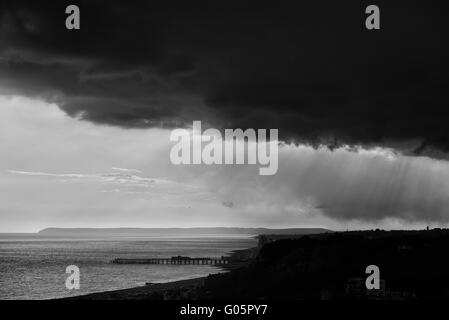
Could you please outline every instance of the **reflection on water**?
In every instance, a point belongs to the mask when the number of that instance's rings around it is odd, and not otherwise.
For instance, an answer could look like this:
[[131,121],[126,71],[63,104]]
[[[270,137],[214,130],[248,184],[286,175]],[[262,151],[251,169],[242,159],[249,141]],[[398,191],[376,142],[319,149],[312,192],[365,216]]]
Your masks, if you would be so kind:
[[[0,299],[44,299],[84,294],[101,291],[120,289],[143,285],[147,282],[163,282],[204,276],[219,271],[216,267],[195,265],[176,266],[170,265],[126,265],[110,264],[109,261],[114,258],[123,258],[168,257],[180,255],[195,257],[214,257],[224,255],[233,250],[252,247],[256,245],[256,241],[249,237],[222,237],[180,238],[171,237],[138,239],[112,239],[106,240],[82,239],[45,239],[29,236],[22,236],[0,235]],[[67,290],[65,286],[66,275],[65,268],[69,265],[77,265],[81,272],[81,290]]]

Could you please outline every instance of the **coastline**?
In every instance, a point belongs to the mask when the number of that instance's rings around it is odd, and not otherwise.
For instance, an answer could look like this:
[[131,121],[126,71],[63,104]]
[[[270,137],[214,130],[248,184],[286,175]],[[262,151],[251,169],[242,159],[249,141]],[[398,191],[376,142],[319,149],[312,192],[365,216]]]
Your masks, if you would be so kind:
[[59,299],[56,300],[144,300],[148,299],[155,300],[164,300],[169,292],[173,290],[176,291],[188,291],[202,286],[207,277],[201,277],[189,279],[169,282],[130,288],[110,291],[99,292],[83,295]]
[[226,265],[219,265],[220,269],[216,273],[212,273],[207,276],[161,283],[156,283],[149,285],[109,291],[104,291],[70,297],[62,298],[56,300],[148,300],[162,300],[169,299],[173,296],[179,297],[180,294],[187,293],[203,286],[207,277],[211,275],[229,272],[235,269],[241,268],[249,264],[254,257],[258,250],[258,247],[254,247],[250,248],[230,251],[229,258],[239,261],[237,262]]

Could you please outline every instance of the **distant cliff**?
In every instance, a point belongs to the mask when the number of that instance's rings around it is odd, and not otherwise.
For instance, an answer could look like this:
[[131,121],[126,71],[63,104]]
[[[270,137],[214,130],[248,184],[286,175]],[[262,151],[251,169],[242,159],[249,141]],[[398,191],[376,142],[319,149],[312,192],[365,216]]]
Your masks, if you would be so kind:
[[135,237],[171,235],[197,236],[218,235],[244,235],[253,236],[266,234],[275,235],[305,235],[325,233],[333,231],[320,228],[301,228],[279,229],[257,228],[216,227],[214,228],[47,228],[38,232],[39,235],[52,236],[77,237]]

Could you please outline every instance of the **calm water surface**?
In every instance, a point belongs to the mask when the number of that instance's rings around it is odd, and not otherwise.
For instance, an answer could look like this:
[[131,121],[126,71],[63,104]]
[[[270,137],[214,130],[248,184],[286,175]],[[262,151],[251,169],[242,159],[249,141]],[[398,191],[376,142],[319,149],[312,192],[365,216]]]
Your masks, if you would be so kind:
[[[147,282],[163,282],[193,278],[221,271],[217,267],[192,265],[182,266],[158,265],[119,265],[108,263],[112,258],[127,258],[170,257],[179,255],[195,257],[217,257],[228,254],[233,250],[252,247],[256,246],[256,241],[249,236],[241,237],[206,236],[202,237],[179,238],[172,236],[153,238],[99,239],[82,239],[42,238],[26,235],[0,235],[0,299],[45,299],[70,296],[102,291],[128,288],[143,285]],[[64,269],[69,265],[76,265],[80,268],[81,276],[81,286],[79,290],[66,290],[65,281],[68,275]]]

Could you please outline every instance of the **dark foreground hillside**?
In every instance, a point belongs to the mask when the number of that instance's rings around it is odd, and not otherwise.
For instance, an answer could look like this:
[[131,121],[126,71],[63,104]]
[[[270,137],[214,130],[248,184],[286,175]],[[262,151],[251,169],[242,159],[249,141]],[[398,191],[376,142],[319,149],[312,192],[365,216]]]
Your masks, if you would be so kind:
[[[257,254],[247,266],[225,273],[215,274],[203,278],[88,295],[74,298],[79,299],[148,299],[152,300],[207,299],[217,300],[254,299],[280,300],[301,299],[315,300],[324,299],[364,300],[369,299],[393,300],[416,299],[449,299],[449,230],[434,229],[429,231],[365,231],[343,232],[298,236],[293,239],[287,239],[283,236],[267,236],[259,238],[261,246],[260,250],[247,250]],[[365,283],[367,277],[366,268],[370,265],[377,265],[380,270],[380,290],[367,290]]]
[[[307,236],[297,239],[275,241],[264,246],[255,260],[250,266],[226,274],[212,275],[208,277],[203,288],[197,291],[197,298],[204,299],[239,298],[262,299],[414,299],[449,298],[449,231],[437,229],[429,231],[369,231],[336,233],[316,236]],[[368,276],[365,272],[368,265],[376,265],[380,268],[381,290],[366,290],[365,281]]]

